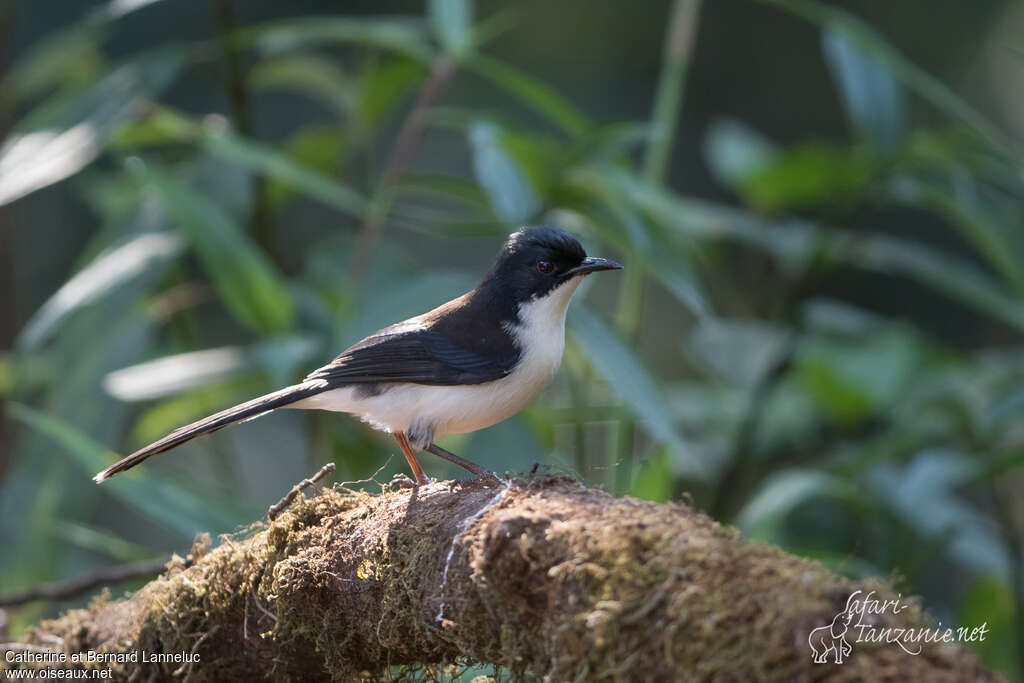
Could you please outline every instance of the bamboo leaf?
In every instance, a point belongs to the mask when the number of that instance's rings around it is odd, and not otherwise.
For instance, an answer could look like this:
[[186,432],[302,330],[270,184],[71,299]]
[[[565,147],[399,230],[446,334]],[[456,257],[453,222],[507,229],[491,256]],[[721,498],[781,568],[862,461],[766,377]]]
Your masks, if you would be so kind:
[[271,56],[253,67],[249,76],[249,82],[254,90],[261,91],[271,90],[295,92],[324,103],[341,115],[350,114],[358,105],[358,95],[356,83],[334,60],[311,52]]
[[755,494],[738,513],[736,523],[744,532],[762,539],[772,539],[774,529],[778,527],[786,515],[802,504],[815,498],[826,497],[834,497],[844,491],[844,484],[839,478],[824,472],[805,469],[792,469],[779,472],[766,479]]
[[467,61],[465,65],[469,70],[492,82],[530,107],[562,129],[572,137],[578,137],[590,134],[594,125],[579,109],[546,84],[521,71],[495,60],[477,54],[473,59]]
[[24,349],[33,349],[50,336],[67,316],[158,265],[177,256],[181,251],[183,244],[178,236],[167,233],[150,232],[134,236],[128,240],[103,252],[65,283],[38,309],[19,334],[18,347]]
[[573,342],[580,347],[596,371],[602,375],[616,394],[620,396],[639,422],[643,423],[657,440],[671,447],[678,466],[678,471],[697,479],[705,479],[708,474],[707,466],[695,458],[687,443],[678,433],[673,416],[667,408],[668,404],[657,384],[644,365],[626,345],[595,315],[579,302],[571,308],[568,318]]
[[289,336],[271,339],[248,347],[227,346],[164,356],[107,373],[103,379],[104,389],[117,399],[127,402],[146,401],[173,395],[226,380],[247,369],[257,367],[267,370],[281,385],[289,382],[296,366],[311,359],[318,345],[306,336]]
[[240,322],[266,333],[279,333],[290,328],[294,313],[291,297],[281,277],[221,207],[188,185],[151,166],[132,169],[138,180],[160,200],[167,215],[171,217],[196,251],[210,279],[223,298],[226,306]]
[[900,146],[907,134],[907,104],[904,91],[887,66],[880,58],[864,51],[857,46],[843,33],[825,29],[822,34],[823,51],[843,100],[848,115],[854,128],[881,150],[892,151]]
[[793,220],[775,222],[762,219],[745,212],[711,202],[680,197],[621,169],[610,167],[577,169],[575,182],[622,193],[665,225],[691,240],[726,239],[764,250],[773,255],[786,267],[798,271],[806,267],[812,258],[824,257],[833,263],[843,263],[877,272],[906,276],[1018,329],[1024,329],[1024,304],[1003,291],[991,277],[966,261],[925,245],[888,236],[823,227],[807,221]]
[[517,225],[527,221],[540,209],[540,200],[534,187],[519,162],[508,150],[503,143],[500,128],[491,122],[477,122],[470,127],[469,136],[473,151],[473,163],[475,176],[488,195],[495,213],[508,225]]
[[135,116],[139,104],[167,86],[179,72],[183,63],[181,50],[165,49],[130,61],[116,68],[105,77],[73,97],[55,96],[29,114],[20,122],[15,131],[0,147],[0,206],[72,176],[96,159],[102,151],[111,133],[118,124]]
[[244,29],[238,32],[239,43],[266,53],[274,53],[308,48],[317,45],[346,44],[359,44],[393,51],[427,63],[433,59],[433,50],[428,44],[422,20],[403,17],[360,19],[327,16],[323,17],[306,17],[272,22],[259,26]]
[[[120,477],[106,487],[112,497],[190,538],[200,531],[217,530],[228,530],[244,518],[241,514],[223,507],[211,505],[209,499],[161,479],[136,477],[129,473]],[[82,473],[83,485],[88,485],[92,475],[109,465],[116,455],[66,423],[22,404],[9,402],[7,408],[8,415],[50,439],[59,446],[56,453],[67,458],[70,463]]]
[[717,180],[731,189],[737,189],[753,174],[768,165],[779,153],[778,146],[743,122],[733,119],[725,118],[714,121],[710,126],[705,139],[704,155],[711,170]]
[[473,22],[473,6],[471,0],[429,0],[428,7],[429,15],[435,29],[446,52],[457,59],[462,59],[472,50],[473,46],[472,26]]
[[283,153],[263,143],[234,134],[221,123],[202,124],[188,116],[160,106],[145,119],[121,127],[116,133],[114,143],[124,148],[167,143],[197,143],[206,151],[220,159],[263,175],[353,217],[360,218],[367,207],[367,200],[356,191],[328,175],[293,160]]
[[230,346],[170,355],[120,369],[107,374],[103,380],[104,389],[118,400],[129,402],[144,401],[175,394],[226,379],[237,373],[246,366],[244,352],[238,347]]
[[362,217],[367,207],[367,202],[360,194],[331,177],[299,164],[270,147],[258,142],[225,132],[209,131],[203,137],[203,145],[212,153],[228,161],[250,169],[292,187],[298,191],[317,199],[345,214],[358,218]]
[[999,148],[1010,150],[1018,148],[1011,139],[983,115],[936,78],[911,62],[894,48],[874,29],[854,15],[842,9],[826,5],[814,0],[758,0],[764,3],[774,5],[842,37],[851,45],[887,66],[893,75],[936,108],[971,127]]
[[670,456],[666,448],[659,448],[641,467],[630,487],[629,495],[655,502],[666,502],[672,495],[672,489],[674,482],[674,472]]

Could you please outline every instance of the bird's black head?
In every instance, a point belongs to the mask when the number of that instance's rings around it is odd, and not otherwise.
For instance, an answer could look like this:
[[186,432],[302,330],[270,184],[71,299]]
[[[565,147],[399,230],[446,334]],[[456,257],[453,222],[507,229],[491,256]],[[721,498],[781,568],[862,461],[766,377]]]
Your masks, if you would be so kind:
[[519,303],[541,297],[573,279],[597,271],[623,268],[620,264],[602,258],[588,257],[579,242],[566,231],[551,227],[540,226],[524,228],[510,235],[500,250],[494,265],[484,282],[498,288],[506,296]]

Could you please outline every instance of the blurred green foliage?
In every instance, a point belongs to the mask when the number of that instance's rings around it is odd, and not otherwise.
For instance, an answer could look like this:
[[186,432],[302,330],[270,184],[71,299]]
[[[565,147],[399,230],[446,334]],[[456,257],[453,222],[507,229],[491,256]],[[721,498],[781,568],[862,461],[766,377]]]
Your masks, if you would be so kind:
[[[915,65],[867,24],[841,9],[805,0],[763,0],[812,24],[851,131],[847,140],[802,139],[782,145],[735,118],[722,117],[708,129],[701,152],[716,181],[736,199],[731,205],[680,193],[666,182],[691,59],[686,36],[700,42],[698,2],[676,2],[651,120],[606,123],[573,104],[555,87],[488,54],[488,44],[519,21],[510,9],[484,15],[467,0],[431,0],[420,17],[296,16],[236,27],[226,0],[216,0],[215,40],[168,43],[111,58],[104,43],[117,25],[152,2],[106,3],[23,51],[2,82],[3,106],[16,117],[0,153],[0,205],[66,180],[95,225],[66,279],[22,326],[14,346],[0,356],[0,386],[16,436],[0,489],[1,578],[4,590],[85,572],[91,566],[182,548],[196,531],[226,532],[255,518],[294,482],[334,460],[341,479],[361,480],[389,461],[394,445],[352,420],[332,415],[285,413],[200,440],[98,489],[88,478],[105,464],[187,421],[298,379],[364,334],[442,302],[475,284],[501,237],[523,223],[549,222],[573,230],[592,252],[621,259],[629,274],[581,290],[571,312],[565,363],[553,390],[517,418],[477,434],[449,438],[448,446],[495,470],[525,471],[536,461],[624,493],[662,501],[683,496],[752,536],[813,557],[851,575],[893,575],[945,623],[988,621],[993,637],[977,647],[989,664],[1020,675],[1024,644],[1024,509],[1020,504],[1024,393],[1024,170],[1018,145],[951,89]],[[252,121],[271,94],[276,107],[312,102],[324,114],[273,140],[255,138]],[[219,73],[225,107],[172,106],[169,91],[205,71]],[[921,301],[920,310],[952,310],[957,324],[996,332],[954,335],[910,304],[896,314],[889,301]],[[465,82],[498,92],[508,107],[444,95]],[[871,283],[876,309],[827,282]],[[870,221],[911,211],[928,234]],[[453,151],[443,164],[410,164],[426,144]],[[474,256],[457,267],[446,258],[446,244],[469,244]],[[641,350],[650,335],[668,338],[657,358]],[[16,628],[39,617],[42,605],[18,611]],[[320,204],[316,226],[295,208]],[[429,460],[431,473],[455,475],[445,464]]]

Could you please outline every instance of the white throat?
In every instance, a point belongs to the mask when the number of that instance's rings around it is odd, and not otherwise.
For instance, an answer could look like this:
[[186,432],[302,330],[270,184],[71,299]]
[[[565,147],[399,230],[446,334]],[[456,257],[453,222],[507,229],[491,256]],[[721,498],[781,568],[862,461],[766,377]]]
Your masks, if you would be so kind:
[[522,352],[519,367],[525,374],[543,376],[545,385],[556,372],[560,364],[564,348],[564,337],[565,319],[568,305],[573,295],[583,279],[583,275],[572,278],[542,297],[532,299],[519,305],[519,324],[509,326],[509,330],[514,336]]

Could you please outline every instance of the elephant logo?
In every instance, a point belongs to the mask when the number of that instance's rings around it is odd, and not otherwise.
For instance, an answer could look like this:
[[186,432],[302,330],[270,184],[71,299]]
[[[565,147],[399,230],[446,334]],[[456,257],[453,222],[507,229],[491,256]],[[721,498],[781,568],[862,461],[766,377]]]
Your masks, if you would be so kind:
[[808,642],[812,653],[814,663],[826,663],[831,653],[835,663],[840,665],[852,652],[852,646],[846,638],[848,628],[853,619],[854,613],[852,602],[854,598],[861,591],[857,591],[849,597],[844,610],[836,614],[831,624],[813,629],[808,636]]

